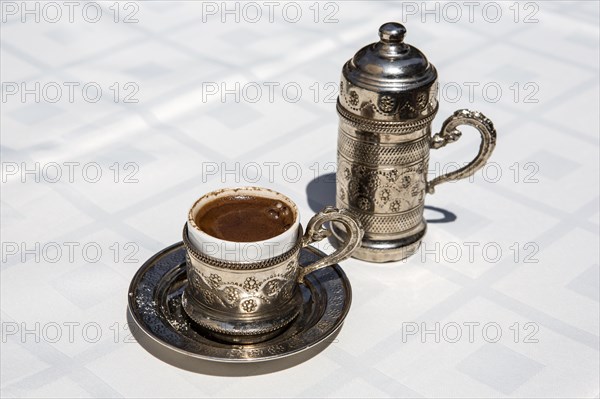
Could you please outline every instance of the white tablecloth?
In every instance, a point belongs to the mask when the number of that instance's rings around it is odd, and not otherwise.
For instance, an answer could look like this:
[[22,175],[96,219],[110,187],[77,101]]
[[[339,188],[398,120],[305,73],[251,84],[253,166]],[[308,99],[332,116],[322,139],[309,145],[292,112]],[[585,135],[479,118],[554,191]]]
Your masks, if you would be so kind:
[[[597,2],[361,2],[233,3],[180,1],[58,3],[2,1],[1,45],[2,253],[1,288],[2,355],[1,388],[3,397],[509,397],[599,397],[599,141],[599,11]],[[477,108],[493,120],[498,132],[498,145],[489,165],[470,180],[439,186],[435,195],[427,197],[429,229],[420,252],[404,263],[370,264],[351,259],[342,264],[353,286],[353,304],[342,330],[328,346],[282,362],[239,367],[156,358],[129,334],[126,315],[127,289],[132,276],[148,257],[179,240],[188,207],[200,194],[223,186],[262,185],[284,192],[300,205],[304,224],[317,209],[333,201],[337,127],[335,101],[341,66],[361,47],[376,40],[379,25],[390,20],[404,22],[408,30],[406,41],[422,50],[440,73],[440,111],[433,130],[457,108]],[[474,157],[479,136],[466,127],[460,142],[431,153],[431,176],[456,167]]]

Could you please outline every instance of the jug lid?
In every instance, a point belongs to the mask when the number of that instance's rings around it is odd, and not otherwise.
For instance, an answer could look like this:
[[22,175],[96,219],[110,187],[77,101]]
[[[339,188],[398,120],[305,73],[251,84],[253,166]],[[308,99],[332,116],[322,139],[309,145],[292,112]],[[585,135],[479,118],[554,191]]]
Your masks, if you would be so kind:
[[362,88],[376,92],[407,91],[428,85],[437,79],[437,73],[435,68],[427,59],[423,53],[416,48],[403,42],[406,34],[406,29],[401,23],[389,22],[382,25],[379,29],[380,41],[366,46],[359,50],[352,59],[344,65],[343,74],[348,82]]

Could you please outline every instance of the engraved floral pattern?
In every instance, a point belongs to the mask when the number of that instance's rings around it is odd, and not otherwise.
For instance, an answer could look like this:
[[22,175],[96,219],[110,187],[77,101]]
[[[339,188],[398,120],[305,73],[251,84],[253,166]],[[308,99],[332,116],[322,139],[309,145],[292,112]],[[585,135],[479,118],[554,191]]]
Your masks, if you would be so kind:
[[205,302],[209,304],[213,304],[215,302],[215,298],[213,294],[209,291],[207,290],[203,290],[202,292]]
[[244,281],[243,288],[248,291],[254,291],[258,290],[258,287],[259,285],[257,281],[254,277],[249,277]]
[[387,189],[383,189],[380,194],[380,198],[383,203],[387,203],[389,201],[390,197],[390,191]]
[[389,168],[375,168],[365,165],[342,162],[339,167],[341,171],[350,170],[350,177],[346,179],[346,174],[342,172],[338,177],[338,186],[337,191],[338,199],[361,212],[398,213],[413,209],[419,205],[426,187],[426,176],[423,172],[426,167],[426,161],[414,165]]
[[348,102],[353,106],[357,106],[359,102],[359,97],[356,91],[352,90],[349,94],[349,98]]
[[218,287],[221,285],[222,281],[221,275],[220,277],[219,275],[212,273],[214,274],[210,274],[209,278],[210,284],[213,287]]
[[379,103],[379,107],[382,111],[387,113],[392,112],[396,104],[396,102],[394,98],[388,95],[385,95],[380,98]]
[[379,178],[376,174],[372,174],[372,175],[367,176],[365,180],[365,184],[364,184],[369,191],[375,190],[380,185],[379,182]]
[[405,189],[409,187],[411,183],[411,179],[410,176],[406,175],[402,177],[402,180],[401,187]]
[[[386,143],[378,143],[366,138],[360,140],[341,131],[338,137],[338,152],[337,199],[341,206],[350,208],[362,222],[365,232],[374,234],[395,234],[415,228],[422,220],[422,210],[424,195],[427,188],[427,167],[431,141],[431,136],[427,134],[391,145]],[[402,103],[396,103],[393,111],[400,116]],[[415,94],[411,101],[414,107],[418,93]],[[430,101],[429,93],[425,92],[426,101]],[[350,177],[345,171],[350,170]]]
[[257,309],[257,304],[255,300],[253,299],[250,299],[243,301],[241,305],[243,310],[248,313],[252,312]]
[[284,281],[294,281],[294,274],[297,269],[297,259],[291,258],[282,263],[280,271],[267,276],[261,276],[257,275],[249,276],[240,282],[224,280],[222,275],[216,273],[206,274],[197,271],[193,266],[188,268],[188,275],[189,281],[193,287],[201,296],[204,303],[226,309],[237,308],[245,312],[249,312],[253,310],[246,310],[276,301],[284,294]]
[[396,200],[392,202],[389,207],[392,212],[399,212],[401,208],[401,204],[399,200]]
[[357,201],[357,205],[361,210],[366,211],[370,210],[372,208],[372,204],[369,198],[362,196],[363,197],[359,197]]
[[234,303],[238,301],[239,299],[239,294],[238,290],[232,287],[226,287],[224,291],[226,301],[230,303]]
[[397,169],[393,169],[386,173],[385,174],[387,178],[390,182],[395,182],[398,178],[399,174]]

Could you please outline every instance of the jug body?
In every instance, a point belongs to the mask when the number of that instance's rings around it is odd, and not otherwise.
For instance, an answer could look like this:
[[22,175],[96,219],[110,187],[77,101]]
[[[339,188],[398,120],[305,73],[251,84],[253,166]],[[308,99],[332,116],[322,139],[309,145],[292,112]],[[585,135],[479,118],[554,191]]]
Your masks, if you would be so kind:
[[[378,94],[364,90],[348,82],[342,77],[339,102],[337,107],[339,118],[336,187],[336,206],[351,210],[362,223],[365,232],[362,244],[353,256],[368,261],[382,262],[403,259],[411,255],[418,247],[427,227],[423,215],[427,185],[427,176],[431,137],[431,122],[437,111],[437,83],[435,79],[428,85],[413,92],[386,92]],[[361,115],[379,115],[377,119]]]

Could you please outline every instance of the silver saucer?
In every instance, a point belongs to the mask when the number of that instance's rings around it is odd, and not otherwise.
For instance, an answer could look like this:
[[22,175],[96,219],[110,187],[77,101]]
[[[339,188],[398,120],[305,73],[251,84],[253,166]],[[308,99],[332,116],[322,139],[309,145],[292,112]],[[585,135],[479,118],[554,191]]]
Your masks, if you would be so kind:
[[[151,258],[138,270],[131,283],[128,296],[128,306],[131,317],[142,331],[162,346],[189,357],[221,362],[246,363],[278,359],[292,355],[310,348],[332,336],[341,326],[348,312],[351,301],[351,286],[341,267],[336,265],[319,270],[307,276],[305,285],[300,286],[303,301],[299,315],[281,334],[259,344],[245,345],[226,344],[211,339],[188,318],[181,305],[181,295],[187,282],[185,262],[185,248],[181,242],[162,250]],[[322,252],[310,246],[302,249],[300,256],[300,264],[304,266],[326,255]]]

